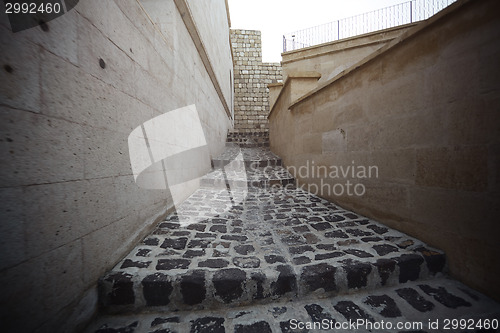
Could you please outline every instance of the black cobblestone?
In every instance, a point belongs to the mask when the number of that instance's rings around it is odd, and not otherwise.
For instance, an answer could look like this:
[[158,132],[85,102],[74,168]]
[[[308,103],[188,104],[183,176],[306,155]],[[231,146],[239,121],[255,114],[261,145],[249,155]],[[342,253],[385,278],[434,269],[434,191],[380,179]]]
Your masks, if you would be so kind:
[[302,256],[298,257],[294,257],[293,259],[293,263],[296,265],[300,265],[307,264],[311,262],[311,259],[305,256]]
[[394,273],[396,265],[396,261],[395,260],[387,259],[378,259],[374,265],[378,268],[379,276],[380,277],[382,286],[386,285],[387,282],[390,276]]
[[306,253],[304,252],[314,252],[314,248],[309,245],[303,245],[305,246],[289,247],[289,252],[293,255]]
[[302,267],[301,279],[305,284],[309,291],[314,291],[318,289],[322,288],[326,291],[333,291],[337,289],[335,281],[335,276],[336,268],[332,266],[325,263],[319,264]]
[[340,257],[345,256],[345,253],[338,251],[334,252],[320,254],[316,254],[315,256],[315,260],[323,260],[327,259],[336,258]]
[[159,239],[155,238],[148,238],[143,241],[143,243],[146,245],[153,246],[157,246],[159,243]]
[[151,252],[151,250],[149,249],[139,249],[136,254],[136,256],[144,257],[148,257]]
[[190,240],[187,247],[190,248],[208,248],[211,243],[211,241],[207,240]]
[[348,320],[357,321],[355,320],[362,319],[372,322],[376,321],[373,318],[357,305],[351,301],[340,301],[333,307],[340,313]]
[[229,264],[230,263],[226,260],[222,259],[209,259],[199,262],[198,267],[218,268],[223,268],[228,266]]
[[237,253],[242,255],[246,255],[255,251],[255,248],[251,245],[238,245],[234,247],[234,249]]
[[344,239],[349,238],[349,235],[344,232],[341,230],[335,230],[333,231],[332,231],[325,233],[325,237],[330,238],[340,238]]
[[159,259],[156,268],[158,270],[163,270],[182,269],[187,269],[190,263],[190,261],[186,259]]
[[324,216],[324,219],[329,222],[339,222],[345,220],[345,217],[342,216],[337,214],[332,214],[330,215]]
[[172,284],[171,283],[166,275],[160,273],[156,273],[145,277],[142,281],[142,286],[144,299],[146,300],[147,306],[162,306],[170,304],[170,296],[173,290]]
[[468,307],[472,306],[470,303],[459,297],[448,292],[444,287],[434,288],[428,285],[419,285],[420,289],[421,289],[428,295],[433,297],[437,301],[447,307],[455,309],[459,307]]
[[225,225],[212,225],[209,230],[212,232],[226,233],[227,231],[227,226]]
[[421,256],[412,254],[406,254],[399,257],[395,259],[400,269],[399,282],[404,283],[408,281],[414,281],[418,279],[420,274],[420,265],[425,261]]
[[381,295],[379,296],[373,295],[366,298],[365,303],[375,308],[377,312],[386,318],[395,318],[401,316],[401,312],[396,303],[392,298],[387,295]]
[[174,317],[162,318],[159,317],[155,318],[151,324],[151,327],[153,327],[164,324],[169,323],[178,323],[180,322],[180,318],[177,316]]
[[120,305],[133,304],[135,301],[135,296],[133,286],[132,275],[121,272],[106,276],[105,280],[112,283],[112,290],[107,295],[107,303],[114,305]]
[[191,326],[190,333],[225,333],[224,322],[225,322],[224,318],[212,317],[204,317],[191,321],[192,325]]
[[423,256],[427,266],[430,272],[435,274],[436,273],[443,271],[443,270],[445,266],[446,259],[444,254],[421,247],[416,249],[416,251],[420,252]]
[[435,306],[433,303],[428,301],[419,294],[415,289],[409,288],[396,289],[396,293],[415,309],[421,312],[427,312],[433,310]]
[[395,246],[387,244],[382,244],[380,245],[374,245],[373,248],[377,253],[378,255],[383,256],[393,252],[397,252],[400,250]]
[[236,325],[235,328],[235,333],[272,333],[271,327],[270,327],[269,323],[268,323],[264,321],[260,321],[253,324],[245,325]]
[[333,228],[332,227],[332,225],[330,223],[326,222],[323,222],[319,223],[314,223],[310,225],[315,229],[319,231],[322,231]]
[[373,233],[366,231],[365,231],[358,229],[346,229],[346,232],[354,236],[358,236],[356,237],[363,236],[372,236],[373,234]]
[[129,259],[125,259],[120,268],[123,269],[131,267],[140,268],[148,268],[151,263],[151,261],[143,262],[137,261],[133,261]]
[[389,229],[375,225],[370,225],[366,227],[381,235],[386,233],[390,230]]
[[252,256],[253,257],[234,257],[233,260],[233,264],[241,268],[256,268],[260,267],[260,259]]
[[317,304],[309,304],[304,307],[307,312],[311,318],[313,322],[321,322],[324,320],[328,320],[329,323],[335,323],[336,321],[332,318],[331,314],[328,313],[324,311],[324,308]]
[[285,263],[285,258],[283,256],[273,255],[267,255],[264,257],[267,263],[272,264],[279,262],[281,263]]
[[180,250],[184,249],[187,243],[188,239],[189,238],[184,237],[175,239],[169,238],[165,239],[161,246],[159,247],[164,248],[170,248],[178,250]]
[[247,236],[233,235],[225,235],[221,236],[221,239],[233,241],[237,241],[241,242],[246,241],[248,240]]
[[106,325],[95,331],[95,333],[133,333],[137,327],[139,323],[137,320],[129,325],[124,327],[118,328],[111,328]]
[[216,295],[220,297],[225,303],[229,303],[239,298],[243,293],[244,283],[246,279],[246,274],[243,270],[232,268],[217,271],[214,275],[213,279],[213,283],[216,291]]
[[199,249],[201,250],[188,250],[184,253],[183,257],[186,258],[191,258],[203,256],[207,253],[206,252],[204,249]]
[[353,255],[360,258],[366,258],[373,257],[373,255],[362,250],[354,249],[348,249],[343,251],[349,254]]
[[192,305],[201,303],[205,299],[206,295],[205,279],[205,275],[204,271],[200,270],[199,271],[195,271],[188,275],[183,275],[181,279],[180,290],[185,304]]
[[272,283],[271,288],[274,295],[283,295],[289,292],[296,291],[297,287],[297,283],[295,274],[291,266],[280,265],[275,269],[280,273],[276,282]]
[[372,269],[372,266],[368,263],[364,263],[350,260],[346,260],[343,264],[343,268],[347,275],[348,288],[352,289],[357,288],[362,288],[367,286],[368,276]]

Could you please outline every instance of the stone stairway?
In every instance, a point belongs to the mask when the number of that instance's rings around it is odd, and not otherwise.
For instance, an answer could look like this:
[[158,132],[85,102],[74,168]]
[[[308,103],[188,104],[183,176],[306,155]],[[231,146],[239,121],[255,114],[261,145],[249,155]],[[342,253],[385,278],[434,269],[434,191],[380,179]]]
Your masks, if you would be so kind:
[[230,131],[227,136],[227,143],[233,143],[237,145],[242,148],[250,148],[265,147],[269,147],[269,132],[263,132],[243,133],[236,130],[234,131]]
[[281,159],[266,148],[248,148],[249,140],[229,144],[225,152],[213,161],[214,170],[202,178],[200,188],[171,214],[125,258],[98,282],[102,315],[88,327],[88,332],[108,333],[113,332],[304,332],[309,330],[295,330],[292,319],[311,322],[329,319],[339,322],[364,318],[374,323],[387,318],[393,321],[440,319],[469,315],[477,317],[500,314],[500,305],[454,281],[443,278],[446,267],[445,255],[422,242],[365,217],[361,216],[295,187],[293,178],[281,165]]

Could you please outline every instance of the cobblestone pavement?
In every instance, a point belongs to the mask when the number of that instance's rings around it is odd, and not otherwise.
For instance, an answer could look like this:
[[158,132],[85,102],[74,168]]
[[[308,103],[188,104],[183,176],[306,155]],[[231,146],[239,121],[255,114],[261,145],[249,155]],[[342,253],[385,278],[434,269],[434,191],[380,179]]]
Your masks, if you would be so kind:
[[[111,316],[101,317],[88,328],[87,333],[167,333],[180,332],[201,333],[216,332],[255,333],[322,332],[442,332],[499,332],[494,329],[484,329],[500,318],[500,305],[481,294],[453,280],[442,278],[415,282],[410,282],[394,287],[386,287],[373,291],[327,298],[303,299],[290,302],[283,301],[266,304],[226,309],[166,313],[162,312],[133,315]],[[459,327],[465,324],[465,329]]]
[[[484,298],[457,283],[442,278],[446,268],[445,254],[418,240],[347,210],[293,186],[293,178],[281,165],[281,159],[268,150],[261,148],[239,148],[233,146],[213,162],[215,169],[202,180],[202,187],[183,203],[111,271],[100,280],[99,290],[102,309],[109,314],[123,313],[158,312],[163,315],[133,315],[129,317],[106,317],[93,326],[97,332],[221,332],[292,332],[286,321],[292,318],[315,320],[333,317],[337,321],[353,318],[396,318],[413,320],[412,311],[424,316],[443,318],[447,315],[462,316],[470,313],[484,313],[484,304],[497,304]],[[121,330],[113,330],[111,323],[121,323]],[[461,308],[470,308],[473,312],[466,311]],[[104,327],[109,318],[109,328]],[[313,300],[327,297],[331,299]]]

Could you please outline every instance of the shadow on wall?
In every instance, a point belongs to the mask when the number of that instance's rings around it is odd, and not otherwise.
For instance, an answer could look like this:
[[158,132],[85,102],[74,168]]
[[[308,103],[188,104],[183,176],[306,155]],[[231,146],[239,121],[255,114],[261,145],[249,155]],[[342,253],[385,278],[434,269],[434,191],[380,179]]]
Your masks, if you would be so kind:
[[[186,189],[198,187],[201,179],[211,168],[211,161],[201,122],[195,105],[174,110],[147,121],[132,131],[128,138],[131,165],[135,181],[138,186],[145,189],[160,190],[168,190],[172,195],[174,206],[180,205],[191,192],[189,189],[186,194]],[[223,212],[208,212],[202,216],[193,216],[189,212],[185,213],[181,210],[177,210],[177,216],[182,227],[196,223],[219,214]],[[242,183],[246,184],[245,163],[239,163],[243,158],[241,152],[233,160],[224,166],[224,173],[231,173],[237,172],[243,174],[245,178]],[[236,192],[231,191],[231,184],[227,184],[227,200],[231,200],[233,205],[239,204],[246,197],[247,189],[240,186]]]

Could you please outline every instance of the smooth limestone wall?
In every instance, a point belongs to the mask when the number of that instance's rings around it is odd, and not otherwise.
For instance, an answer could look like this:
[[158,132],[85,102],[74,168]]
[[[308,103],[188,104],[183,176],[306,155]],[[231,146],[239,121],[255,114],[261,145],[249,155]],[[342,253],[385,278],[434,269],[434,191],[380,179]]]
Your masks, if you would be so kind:
[[[195,104],[211,156],[218,154],[223,148],[227,131],[232,125],[225,106],[231,106],[231,81],[232,61],[229,43],[229,27],[224,0],[214,0],[210,11],[199,11],[197,2],[189,1],[198,28],[206,34],[226,38],[203,41],[212,62],[212,73],[219,73],[215,79],[209,75],[187,27],[173,2],[163,1],[167,24],[154,23],[138,1],[132,0],[101,1],[95,0],[82,0],[72,11],[49,23],[47,32],[38,27],[13,34],[3,9],[0,14],[0,49],[1,169],[0,280],[1,290],[0,321],[5,332],[77,332],[95,312],[97,305],[96,285],[99,277],[131,249],[173,205],[169,190],[149,190],[138,187],[132,174],[127,138],[132,130],[150,119],[188,105]],[[192,186],[185,189],[184,197],[194,190]],[[212,14],[219,18],[215,22],[211,21]],[[196,159],[183,162],[199,163]]]
[[[498,278],[500,271],[499,247],[500,167],[500,63],[500,4],[493,0],[479,1],[459,1],[427,22],[423,22],[364,61],[347,70],[345,74],[328,82],[294,102],[294,82],[300,79],[311,85],[312,78],[305,79],[299,74],[284,86],[270,114],[270,133],[271,149],[283,158],[284,164],[292,169],[302,185],[347,208],[380,220],[390,226],[410,234],[446,251],[451,274],[472,286],[500,300]],[[355,167],[356,173],[336,178],[335,167]],[[353,184],[364,184],[366,192],[362,197],[354,194]],[[359,173],[361,167],[367,169],[375,165],[371,177]],[[351,197],[347,193],[347,180],[351,183]],[[341,186],[335,184],[344,185],[344,194],[340,196]]]
[[279,63],[262,63],[262,56],[261,31],[252,30],[231,30],[231,38],[234,60],[234,84],[235,88],[234,103],[234,130],[243,133],[268,133],[269,129],[268,119],[267,118],[270,110],[268,84],[282,80],[282,70]]

